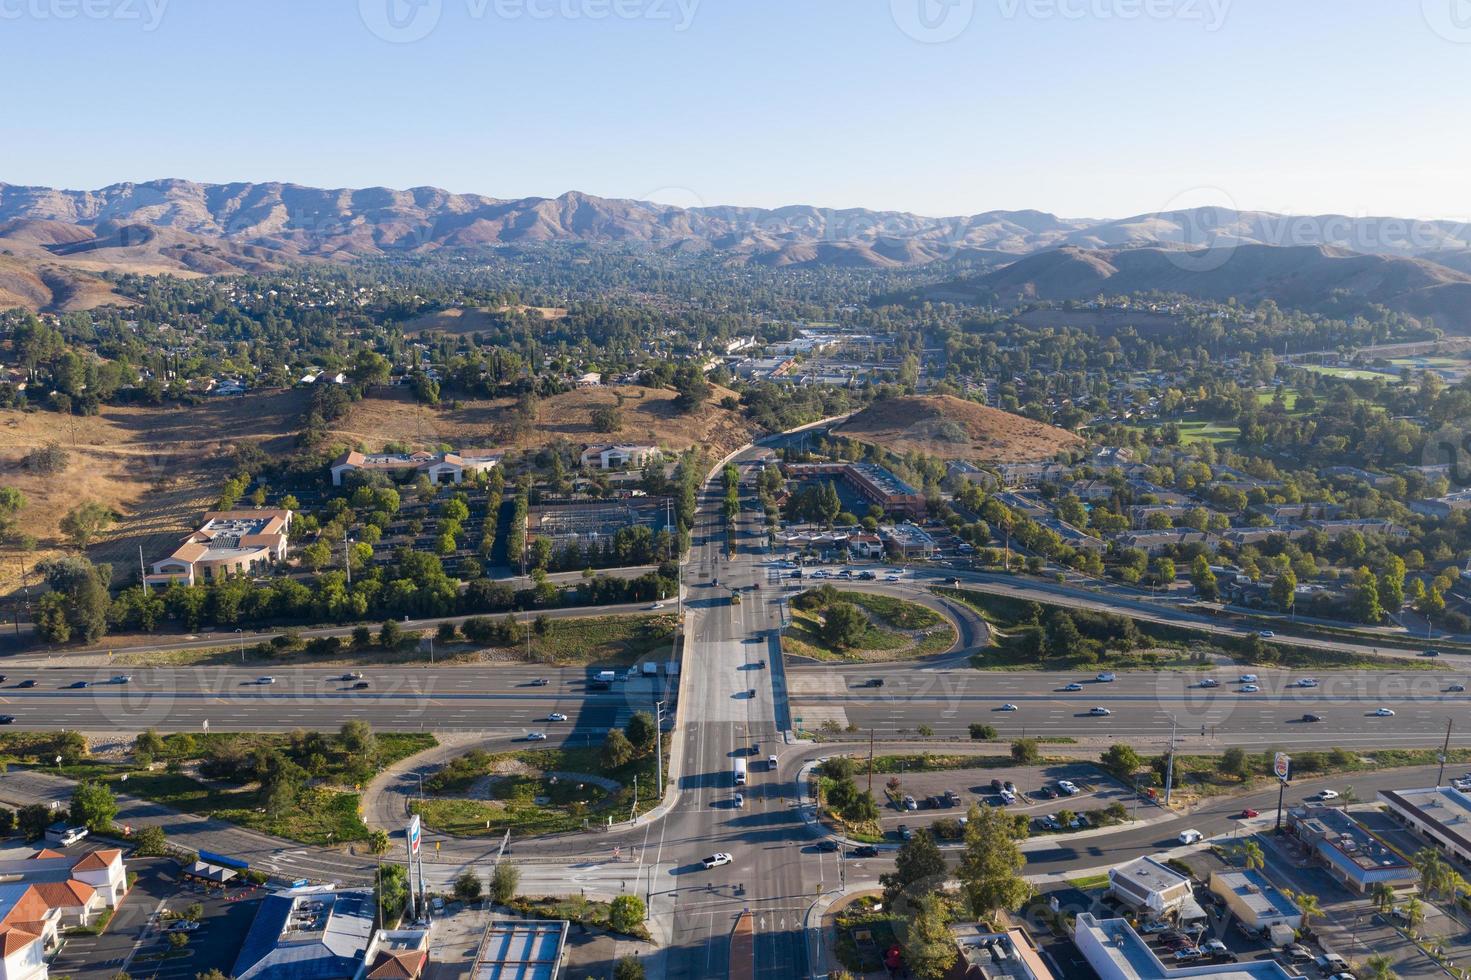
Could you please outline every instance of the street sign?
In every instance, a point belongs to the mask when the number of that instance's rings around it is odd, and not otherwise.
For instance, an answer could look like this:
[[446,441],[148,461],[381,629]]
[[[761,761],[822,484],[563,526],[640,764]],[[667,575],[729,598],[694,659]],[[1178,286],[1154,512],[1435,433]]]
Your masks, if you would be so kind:
[[412,818],[406,832],[410,855],[418,855],[421,841],[421,821],[420,816],[416,814]]
[[1277,752],[1274,757],[1273,770],[1274,775],[1280,780],[1284,782],[1288,780],[1290,772],[1290,756],[1282,752]]

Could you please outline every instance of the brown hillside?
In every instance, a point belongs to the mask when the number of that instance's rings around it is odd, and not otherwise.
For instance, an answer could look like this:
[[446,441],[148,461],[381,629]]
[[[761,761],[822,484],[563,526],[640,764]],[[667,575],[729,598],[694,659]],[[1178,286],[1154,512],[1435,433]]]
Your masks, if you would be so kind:
[[[574,443],[624,443],[654,445],[678,451],[699,445],[718,458],[751,441],[751,427],[738,413],[720,408],[716,403],[731,392],[715,387],[710,400],[693,414],[682,413],[674,406],[675,392],[631,386],[579,389],[539,401],[537,418],[527,427],[516,427],[514,399],[461,401],[457,410],[444,406],[433,409],[416,404],[406,390],[382,389],[354,405],[350,413],[332,432],[335,439],[373,451],[392,441],[427,448],[445,444],[458,448],[538,448],[561,438]],[[623,395],[622,427],[612,434],[594,431],[590,416],[596,408],[617,406],[618,394]]]
[[877,445],[900,454],[915,451],[946,459],[963,459],[979,462],[1010,462],[1048,459],[1061,452],[1082,448],[1083,440],[1066,430],[951,396],[918,396],[879,401],[847,421],[834,434]]

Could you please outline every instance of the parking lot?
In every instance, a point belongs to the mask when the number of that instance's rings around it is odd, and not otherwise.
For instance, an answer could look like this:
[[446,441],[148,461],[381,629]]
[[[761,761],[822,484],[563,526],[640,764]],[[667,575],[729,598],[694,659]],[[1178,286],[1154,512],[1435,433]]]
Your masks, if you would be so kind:
[[[178,865],[169,859],[128,859],[128,870],[138,875],[133,887],[113,916],[108,928],[99,936],[69,935],[50,968],[52,974],[82,980],[110,980],[121,971],[138,980],[192,980],[196,975],[216,968],[228,976],[253,918],[262,893],[256,888],[233,889],[223,894],[181,880]],[[198,928],[188,933],[188,943],[178,950],[170,946],[163,910],[181,913],[194,902],[204,907]]]
[[[1079,762],[1027,767],[1004,766],[874,775],[874,792],[881,802],[880,822],[886,834],[897,834],[901,824],[914,829],[962,817],[973,802],[986,806],[1004,806],[1009,812],[1024,813],[1033,818],[1033,833],[1044,833],[1054,829],[1043,822],[1065,810],[1075,814],[1104,809],[1115,803],[1133,808],[1136,795],[1093,765]],[[1069,795],[1059,785],[1069,782],[1076,792]],[[890,781],[897,778],[898,790],[889,790]],[[885,792],[897,797],[896,802],[884,798]],[[860,767],[859,783],[867,784]],[[912,800],[912,810],[905,798]]]

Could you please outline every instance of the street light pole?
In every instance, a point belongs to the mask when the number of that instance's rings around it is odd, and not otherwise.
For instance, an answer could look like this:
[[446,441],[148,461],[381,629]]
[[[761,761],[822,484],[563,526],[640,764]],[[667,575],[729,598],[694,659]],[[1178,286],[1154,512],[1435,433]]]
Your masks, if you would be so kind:
[[1436,783],[1437,786],[1444,785],[1444,775],[1446,764],[1448,759],[1449,747],[1453,722],[1453,719],[1448,718],[1447,723],[1445,740],[1439,758],[1439,770]]
[[1176,743],[1176,719],[1171,717],[1171,733],[1169,751],[1167,759],[1167,766],[1165,792],[1165,807],[1169,806],[1171,802]]
[[243,628],[236,628],[234,632],[237,634],[237,640],[242,664],[245,664],[245,649],[243,643]]
[[662,712],[665,702],[659,701],[655,703],[656,739],[656,767],[658,794],[661,799],[664,791],[662,760]]

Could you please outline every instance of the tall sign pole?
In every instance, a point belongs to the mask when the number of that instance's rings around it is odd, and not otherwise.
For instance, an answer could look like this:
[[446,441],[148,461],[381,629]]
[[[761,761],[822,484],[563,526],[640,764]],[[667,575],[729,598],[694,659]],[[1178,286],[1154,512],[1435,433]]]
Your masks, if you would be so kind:
[[1449,752],[1449,743],[1450,743],[1453,720],[1448,718],[1445,739],[1442,750],[1439,756],[1439,772],[1437,777],[1436,786],[1444,785],[1444,774]]
[[1164,806],[1168,807],[1171,803],[1173,779],[1173,774],[1176,746],[1176,721],[1172,716],[1171,720],[1172,724],[1169,751],[1167,758],[1167,765]]
[[[414,918],[418,919],[421,909],[421,899],[416,897],[414,880],[416,860],[421,862],[421,849],[422,825],[420,816],[416,813],[411,818],[405,834],[406,838],[410,902],[414,907]],[[422,889],[422,864],[418,863],[419,888]]]
[[1290,756],[1285,753],[1279,752],[1274,755],[1273,773],[1279,781],[1279,799],[1277,811],[1276,832],[1281,833],[1285,794],[1285,790],[1290,778]]

